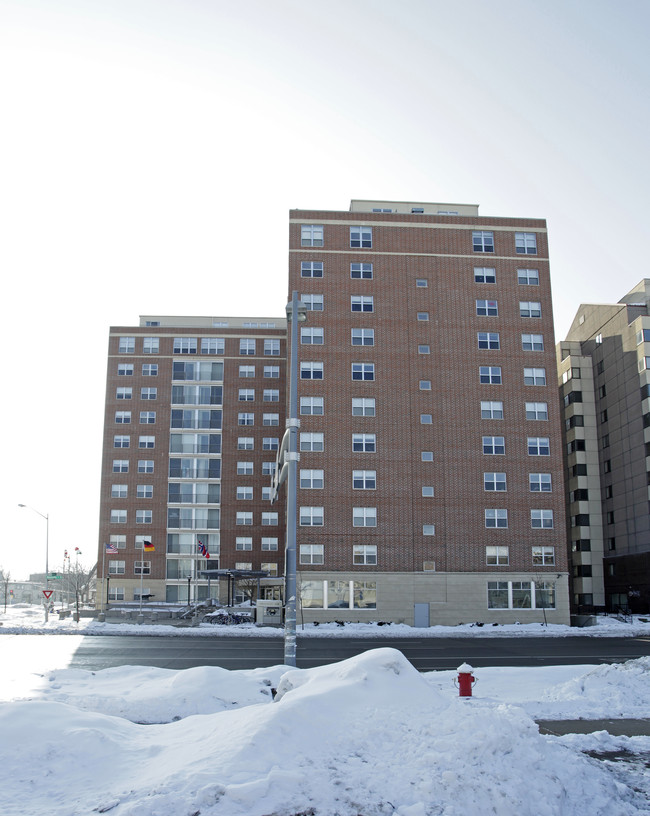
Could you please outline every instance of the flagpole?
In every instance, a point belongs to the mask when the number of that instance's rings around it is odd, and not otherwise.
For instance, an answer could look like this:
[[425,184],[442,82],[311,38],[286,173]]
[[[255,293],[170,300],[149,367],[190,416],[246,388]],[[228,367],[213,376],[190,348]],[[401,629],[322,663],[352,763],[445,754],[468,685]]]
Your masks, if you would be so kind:
[[101,600],[100,609],[101,613],[104,613],[104,596],[105,574],[105,560],[106,548],[106,544],[104,541],[103,546],[102,571],[101,592]]

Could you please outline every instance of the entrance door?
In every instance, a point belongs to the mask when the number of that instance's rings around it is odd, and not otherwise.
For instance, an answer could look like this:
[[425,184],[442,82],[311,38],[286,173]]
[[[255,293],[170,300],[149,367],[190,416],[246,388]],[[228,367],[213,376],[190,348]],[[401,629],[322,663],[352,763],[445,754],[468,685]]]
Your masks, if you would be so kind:
[[429,603],[414,603],[414,627],[421,628],[428,628],[430,624],[429,615]]

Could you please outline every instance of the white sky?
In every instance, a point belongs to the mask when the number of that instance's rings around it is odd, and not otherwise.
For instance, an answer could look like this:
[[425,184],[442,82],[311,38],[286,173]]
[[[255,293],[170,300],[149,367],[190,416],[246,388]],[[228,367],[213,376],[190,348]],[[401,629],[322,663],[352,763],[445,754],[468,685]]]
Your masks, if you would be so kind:
[[45,521],[16,506],[20,501],[50,515],[50,567],[60,566],[64,549],[81,548],[85,562],[93,562],[97,546],[101,448],[108,326],[137,325],[139,314],[284,314],[289,208],[347,209],[351,197],[477,203],[482,215],[547,217],[549,224],[557,338],[565,334],[580,302],[615,302],[648,272],[635,259],[648,221],[648,97],[650,4],[642,0],[466,0],[462,4],[441,0],[329,0],[328,4],[299,0],[0,0],[0,264],[5,282],[4,453],[0,563],[19,579],[44,568]]

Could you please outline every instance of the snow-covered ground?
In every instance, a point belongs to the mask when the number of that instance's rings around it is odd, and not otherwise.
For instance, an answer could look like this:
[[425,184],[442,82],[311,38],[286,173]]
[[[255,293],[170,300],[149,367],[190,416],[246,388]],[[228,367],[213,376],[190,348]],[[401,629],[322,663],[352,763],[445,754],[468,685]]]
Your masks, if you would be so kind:
[[[634,637],[650,635],[650,615],[634,616],[632,623],[625,623],[613,617],[597,617],[597,625],[581,628],[551,624],[547,626],[539,623],[497,625],[472,622],[455,626],[433,626],[426,628],[416,628],[402,624],[382,624],[348,623],[344,625],[329,623],[297,625],[297,637],[353,637],[365,636],[393,638],[398,637],[496,637],[592,637],[605,636]],[[271,627],[259,627],[254,624],[243,624],[235,626],[203,623],[191,628],[149,623],[145,624],[100,622],[92,618],[82,618],[77,623],[70,617],[60,621],[56,612],[49,615],[49,622],[45,624],[42,606],[15,605],[0,613],[0,625],[3,633],[52,633],[96,635],[124,634],[196,636],[252,636],[283,637],[283,630]]]
[[[72,631],[63,638],[0,637],[0,759],[2,816],[94,816],[97,812],[119,816],[458,816],[469,813],[503,816],[631,816],[650,813],[650,774],[642,759],[650,759],[650,737],[613,737],[605,732],[557,737],[540,735],[534,719],[646,717],[650,711],[650,656],[618,665],[533,668],[484,668],[475,671],[478,680],[472,699],[460,699],[453,683],[455,672],[418,673],[398,651],[381,647],[329,666],[302,671],[281,666],[245,671],[205,667],[179,671],[131,666],[93,672],[63,668],[85,631]],[[641,756],[636,766],[594,758],[588,753]]]

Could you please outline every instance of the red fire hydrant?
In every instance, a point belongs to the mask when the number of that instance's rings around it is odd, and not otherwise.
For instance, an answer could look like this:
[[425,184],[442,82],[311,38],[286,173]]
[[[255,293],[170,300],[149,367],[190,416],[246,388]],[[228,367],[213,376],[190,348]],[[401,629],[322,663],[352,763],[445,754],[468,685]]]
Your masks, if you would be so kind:
[[454,684],[459,688],[459,697],[472,697],[472,687],[477,682],[477,678],[472,675],[473,669],[469,664],[464,663],[457,668],[458,674],[458,678],[454,680]]

